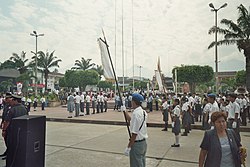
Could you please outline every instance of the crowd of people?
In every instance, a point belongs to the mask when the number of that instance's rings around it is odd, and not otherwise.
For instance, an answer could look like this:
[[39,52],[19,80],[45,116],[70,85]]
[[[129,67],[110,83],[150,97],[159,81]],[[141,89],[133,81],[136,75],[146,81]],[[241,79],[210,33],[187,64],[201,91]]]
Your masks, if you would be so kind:
[[[101,92],[97,93],[87,92],[77,92],[73,93],[68,93],[67,102],[67,110],[69,113],[68,118],[72,118],[73,116],[75,117],[88,115],[92,114],[96,114],[100,113],[107,112],[108,107],[108,103],[109,95]],[[92,113],[89,111],[92,110]]]
[[[141,163],[145,167],[145,158],[147,146],[145,141],[148,137],[146,127],[147,118],[149,113],[159,111],[163,114],[164,127],[161,131],[168,131],[171,126],[175,139],[171,147],[180,147],[180,136],[188,136],[192,130],[191,125],[201,121],[202,128],[206,131],[200,147],[201,147],[199,162],[199,166],[214,166],[214,164],[207,159],[216,159],[214,151],[220,147],[221,154],[217,159],[223,166],[227,166],[229,162],[233,162],[235,167],[240,165],[239,158],[237,158],[234,152],[241,152],[241,148],[240,126],[246,126],[250,121],[250,106],[249,95],[232,93],[228,94],[207,94],[201,95],[193,93],[185,94],[163,94],[151,92],[135,92],[137,93],[127,92],[120,95],[116,94],[113,97],[111,93],[104,92],[76,92],[67,94],[67,110],[69,113],[68,118],[82,116],[107,112],[109,100],[114,100],[114,106],[113,110],[121,111],[125,111],[127,119],[130,123],[130,129],[132,133],[129,143],[124,153],[129,155],[131,160],[131,165]],[[43,111],[46,101],[43,96],[39,101],[37,98],[31,99],[7,93],[4,97],[0,97],[0,109],[3,109],[1,128],[2,128],[2,136],[4,137],[7,148],[9,143],[8,136],[11,130],[9,127],[12,119],[19,116],[28,114],[31,109],[32,103],[35,111],[37,107],[37,103],[40,102]],[[218,145],[210,144],[214,140],[219,141]],[[145,151],[137,153],[137,147]],[[140,163],[138,160],[137,154],[141,154]],[[0,156],[6,157],[7,151]],[[132,112],[131,117],[127,111]],[[181,126],[183,129],[181,134]],[[240,156],[247,156],[242,154]]]

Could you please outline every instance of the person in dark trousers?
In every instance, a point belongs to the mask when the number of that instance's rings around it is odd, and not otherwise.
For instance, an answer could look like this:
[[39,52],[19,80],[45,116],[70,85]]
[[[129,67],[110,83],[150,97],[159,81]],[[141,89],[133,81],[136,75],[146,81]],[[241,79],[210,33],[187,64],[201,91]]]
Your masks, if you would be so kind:
[[190,106],[186,98],[184,98],[186,97],[182,98],[182,123],[185,130],[181,136],[187,136],[190,130],[191,121],[192,121],[191,117],[191,113],[192,111]]
[[168,131],[168,126],[169,114],[169,110],[170,106],[166,97],[165,98],[164,100],[166,101],[162,104],[161,109],[162,107],[163,121],[165,122],[164,127],[162,130],[163,131]]
[[27,110],[25,106],[21,104],[21,97],[16,95],[13,95],[11,96],[12,100],[10,102],[11,108],[8,113],[5,120],[4,121],[2,125],[2,136],[7,139],[8,144],[7,145],[7,158],[9,158],[8,155],[8,146],[13,142],[11,141],[15,139],[8,138],[12,130],[11,121],[12,123],[13,118],[19,117],[25,115],[27,115]]
[[[3,102],[3,110],[2,117],[1,126],[0,126],[2,130],[3,128],[3,124],[6,119],[9,112],[11,108],[11,104],[10,106],[12,100],[11,95],[10,93],[6,93],[5,98]],[[4,153],[0,155],[0,158],[1,156],[3,160],[5,160],[7,155],[8,142],[7,139],[8,141],[7,135],[8,137],[7,131],[5,137],[3,137],[4,139],[5,144],[6,148],[5,152]]]
[[181,110],[179,105],[180,101],[179,99],[175,99],[174,102],[173,106],[173,110],[171,111],[172,123],[172,133],[174,133],[175,137],[175,142],[172,146],[171,144],[171,147],[180,147],[179,140],[180,135],[179,137],[179,135],[181,131],[180,125],[180,121],[179,117],[180,117]]
[[44,110],[45,110],[45,104],[46,100],[44,96],[42,96],[41,100],[40,98],[41,104],[41,109]]
[[[147,142],[148,135],[147,132],[147,124],[146,124],[148,116],[146,111],[142,109],[141,105],[144,100],[143,96],[135,92],[132,96],[132,108],[134,109],[131,116],[126,112],[125,113],[127,119],[130,123],[131,137],[127,146],[124,152],[124,154],[130,157],[130,167],[146,167],[146,162]],[[126,106],[125,108],[124,104],[121,109],[121,111],[126,111]]]

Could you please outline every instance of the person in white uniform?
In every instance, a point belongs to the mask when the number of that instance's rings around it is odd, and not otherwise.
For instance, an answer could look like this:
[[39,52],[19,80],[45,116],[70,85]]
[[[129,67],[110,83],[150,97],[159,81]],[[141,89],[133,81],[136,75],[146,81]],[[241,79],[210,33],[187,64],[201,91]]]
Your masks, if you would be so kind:
[[[125,150],[125,155],[129,155],[130,159],[130,167],[145,167],[146,165],[146,158],[147,144],[146,139],[148,138],[147,129],[147,124],[146,124],[148,116],[146,111],[142,109],[141,105],[144,100],[143,96],[141,94],[136,93],[132,94],[132,106],[133,110],[131,118],[127,111],[125,114],[127,119],[130,123],[130,130],[132,134],[126,149]],[[125,106],[122,106],[121,109],[123,111],[126,109]]]
[[174,109],[171,111],[172,123],[172,133],[174,133],[175,137],[175,142],[172,146],[171,144],[171,147],[180,147],[179,140],[179,134],[181,131],[180,124],[180,120],[179,118],[181,113],[181,109],[179,105],[180,101],[179,99],[175,99],[174,102],[173,107],[174,105]]
[[240,107],[238,103],[237,104],[236,99],[237,95],[233,93],[229,95],[230,104],[229,102],[229,104],[230,108],[229,106],[228,117],[228,127],[229,129],[233,129],[235,132],[239,140],[241,140],[240,135],[239,129],[240,127]]

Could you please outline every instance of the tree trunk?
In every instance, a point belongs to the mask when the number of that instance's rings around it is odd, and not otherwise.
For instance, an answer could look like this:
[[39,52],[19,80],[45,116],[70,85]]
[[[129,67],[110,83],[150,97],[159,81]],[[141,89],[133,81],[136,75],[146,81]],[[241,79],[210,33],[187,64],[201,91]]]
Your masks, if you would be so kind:
[[45,72],[44,76],[45,80],[45,91],[47,91],[47,83],[48,77],[48,73]]
[[249,93],[250,91],[250,48],[249,48],[245,50],[244,49],[244,54],[246,58],[246,87]]

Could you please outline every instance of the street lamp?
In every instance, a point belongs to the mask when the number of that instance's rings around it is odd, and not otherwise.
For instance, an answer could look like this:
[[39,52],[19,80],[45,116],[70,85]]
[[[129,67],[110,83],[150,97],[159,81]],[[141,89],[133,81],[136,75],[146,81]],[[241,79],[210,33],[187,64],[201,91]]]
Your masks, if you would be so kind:
[[35,60],[35,96],[37,96],[37,38],[40,36],[44,36],[44,34],[37,34],[36,30],[35,32],[34,30],[32,34],[31,32],[30,35],[35,37],[36,39],[36,45]]
[[226,7],[227,5],[227,3],[225,3],[220,7],[216,9],[213,4],[214,3],[210,3],[209,6],[211,9],[212,7],[211,11],[214,12],[215,12],[215,30],[216,28],[215,33],[215,74],[216,88],[216,92],[218,95],[219,91],[218,75],[218,52],[217,45],[218,47],[217,40],[217,12],[221,9]]

